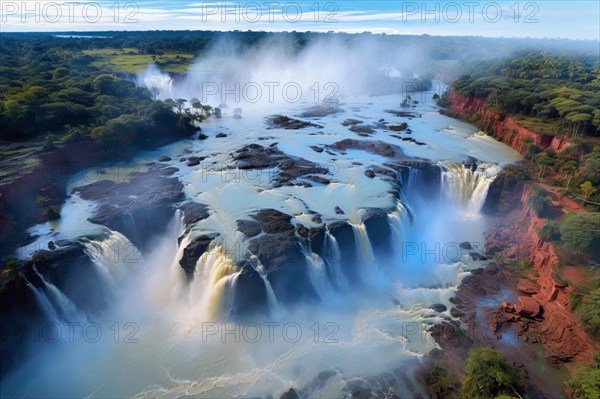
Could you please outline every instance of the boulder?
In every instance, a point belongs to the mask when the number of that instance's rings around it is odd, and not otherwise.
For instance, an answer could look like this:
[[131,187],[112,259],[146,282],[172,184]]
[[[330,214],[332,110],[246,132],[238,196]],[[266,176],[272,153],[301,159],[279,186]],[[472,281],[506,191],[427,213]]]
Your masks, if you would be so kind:
[[188,281],[193,280],[197,261],[208,248],[212,241],[220,234],[212,234],[208,235],[202,235],[194,238],[184,249],[182,257],[179,262],[180,266],[184,269]]
[[460,248],[469,250],[474,248],[473,247],[469,242],[465,241],[466,242],[461,242],[459,245]]
[[515,311],[520,315],[524,317],[531,318],[535,318],[539,316],[541,312],[541,308],[539,303],[534,298],[527,296],[518,296],[518,302],[515,306]]
[[448,309],[447,308],[444,304],[438,303],[432,304],[429,308],[439,313],[444,312]]
[[537,293],[538,293],[538,288],[534,283],[529,280],[525,279],[519,279],[517,286],[518,291],[523,294],[529,295],[533,295]]

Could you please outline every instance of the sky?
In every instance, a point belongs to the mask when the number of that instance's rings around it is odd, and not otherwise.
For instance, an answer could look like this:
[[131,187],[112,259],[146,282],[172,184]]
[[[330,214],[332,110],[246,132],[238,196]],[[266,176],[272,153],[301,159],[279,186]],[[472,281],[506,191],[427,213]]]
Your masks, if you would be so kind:
[[306,0],[263,0],[253,1],[235,0],[221,1],[147,0],[129,1],[125,0],[69,1],[58,0],[22,1],[0,0],[0,32],[49,31],[158,30],[209,30],[230,31],[235,30],[344,32],[355,33],[364,32],[392,34],[466,35],[475,36],[585,39],[600,40],[600,1],[594,0],[563,1],[555,0],[521,1],[416,1],[384,0],[364,1],[350,0],[328,1]]

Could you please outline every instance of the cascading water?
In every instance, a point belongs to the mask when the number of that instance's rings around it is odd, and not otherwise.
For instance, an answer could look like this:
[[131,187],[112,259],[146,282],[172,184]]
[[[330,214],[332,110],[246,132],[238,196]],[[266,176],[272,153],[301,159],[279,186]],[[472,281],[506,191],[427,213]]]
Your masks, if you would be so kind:
[[234,262],[223,251],[220,245],[216,245],[203,254],[198,261],[196,265],[195,275],[190,287],[189,298],[190,305],[196,310],[199,317],[204,320],[211,320],[218,319],[226,315],[230,307],[227,306],[233,304],[232,294],[232,288],[239,273],[238,269]]
[[92,260],[106,280],[106,281],[113,289],[120,285],[129,276],[132,268],[143,263],[143,259],[141,253],[129,239],[119,232],[109,230],[108,235],[100,240],[83,240],[83,244],[87,255]]
[[[75,305],[71,301],[60,289],[50,282],[40,273],[34,269],[44,284],[44,293],[38,293],[41,295],[45,296],[48,301],[55,309],[52,316],[55,315],[57,319],[68,322],[73,323],[73,322],[84,323],[86,319],[85,315],[78,311]],[[47,303],[44,303],[43,307],[47,307]]]
[[341,268],[341,254],[339,245],[335,237],[327,230],[325,234],[323,247],[324,259],[329,273],[329,277],[335,287],[339,290],[347,289],[348,283]]
[[330,283],[327,273],[326,265],[322,258],[317,254],[309,251],[303,248],[308,266],[308,274],[314,289],[322,300],[325,300],[334,294],[333,288]]
[[[265,115],[246,111],[242,120],[225,115],[218,121],[206,120],[201,129],[210,138],[203,141],[185,140],[159,150],[173,159],[164,164],[179,169],[172,175],[183,183],[185,200],[206,203],[212,215],[199,223],[184,226],[181,212],[163,235],[134,263],[124,262],[135,250],[127,238],[113,231],[94,241],[82,239],[87,253],[113,288],[115,298],[98,318],[109,340],[93,345],[52,346],[23,368],[34,377],[24,385],[13,380],[2,381],[8,396],[97,397],[170,397],[187,395],[205,397],[276,397],[291,387],[311,387],[310,397],[335,397],[347,392],[349,381],[406,366],[408,376],[421,355],[436,347],[426,330],[413,337],[404,330],[406,324],[430,324],[442,316],[433,317],[429,306],[439,302],[450,306],[449,298],[465,272],[464,264],[416,254],[403,259],[406,253],[394,252],[384,260],[375,254],[359,211],[367,206],[396,209],[388,214],[393,250],[400,249],[405,241],[432,247],[435,242],[477,241],[483,230],[477,219],[461,217],[467,208],[477,213],[491,179],[483,179],[481,164],[476,172],[450,167],[444,174],[459,180],[461,188],[444,183],[441,189],[456,201],[437,201],[439,173],[431,178],[416,165],[402,182],[401,203],[390,193],[397,183],[364,176],[366,165],[383,165],[392,160],[360,150],[333,151],[333,144],[346,139],[358,140],[354,132],[340,128],[340,119],[355,118],[357,112],[340,104],[341,113],[313,120],[323,128],[311,127],[295,131],[273,128],[264,136],[265,117],[275,112],[272,105]],[[297,323],[303,330],[299,342],[285,341],[280,329],[270,341],[268,328],[263,327],[261,342],[228,341],[217,330],[214,342],[206,342],[206,325],[219,329],[222,320],[229,328],[238,328],[243,339],[244,324],[231,323],[229,315],[243,276],[239,266],[224,250],[251,240],[237,235],[237,220],[251,220],[259,209],[275,209],[290,215],[293,222],[324,231],[321,249],[305,248],[307,278],[323,300],[318,304],[287,306],[282,298],[277,299],[269,280],[275,285],[277,273],[285,273],[286,263],[278,271],[245,253],[265,285],[271,322],[275,324]],[[282,152],[320,164],[345,166],[327,176],[331,184],[291,185],[275,186],[272,181],[260,182],[237,176],[244,171],[228,169],[239,180],[223,182],[223,174],[196,169],[177,160],[190,156],[207,157],[207,162],[231,162],[231,155],[243,144],[277,145]],[[413,135],[420,140],[449,142],[456,154],[467,153],[457,146],[467,142],[426,126],[433,117],[436,124],[456,122],[430,111],[432,106],[422,101],[413,111],[422,112],[421,125],[413,123]],[[221,236],[197,261],[193,279],[189,282],[179,260],[197,235],[215,233]],[[360,99],[360,112],[374,119],[393,120],[385,110],[397,108],[398,96]],[[135,322],[139,327],[139,344],[116,346],[107,329],[115,323]],[[435,146],[401,145],[407,156],[439,160],[456,158],[437,156]],[[60,319],[61,312],[56,311],[48,289],[31,287],[49,319]],[[160,99],[179,94],[164,75],[153,87],[162,87]],[[324,370],[334,370],[338,373],[318,388],[310,384]],[[287,104],[281,114],[298,115],[304,108]],[[56,377],[68,375],[79,384],[55,384]],[[144,166],[158,154],[150,153],[135,161]],[[330,233],[328,225],[354,222]],[[380,140],[398,144],[381,129]],[[312,222],[315,213],[308,214],[307,210],[320,214],[323,223]],[[311,146],[330,146],[331,151],[316,151]],[[362,286],[354,285],[354,266]],[[60,368],[53,370],[57,358],[64,359]],[[393,305],[391,299],[397,299],[403,306]],[[225,131],[227,138],[213,137]],[[405,388],[398,389],[401,394],[408,395]],[[344,213],[333,212],[337,205]],[[115,248],[121,249],[115,260]]]
[[449,163],[442,163],[446,170],[442,172],[442,191],[450,201],[455,201],[466,210],[469,215],[476,215],[480,212],[488,192],[490,185],[499,171],[498,165],[481,163],[477,164],[477,169],[473,170],[469,167],[461,164]]
[[29,283],[28,286],[32,291],[41,310],[47,321],[49,321],[58,324],[60,323],[60,319],[58,314],[56,310],[46,294],[42,288],[36,287]]
[[369,278],[369,271],[373,270],[375,266],[376,261],[372,246],[367,233],[365,224],[361,222],[362,223],[350,223],[353,229],[354,233],[355,240],[358,253],[359,262],[364,271],[365,275],[364,277]]

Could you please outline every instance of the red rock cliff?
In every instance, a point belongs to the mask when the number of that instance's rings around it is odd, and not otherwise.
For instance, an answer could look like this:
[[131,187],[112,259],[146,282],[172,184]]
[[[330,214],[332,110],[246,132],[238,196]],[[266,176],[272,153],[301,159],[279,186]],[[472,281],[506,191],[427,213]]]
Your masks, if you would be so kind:
[[485,106],[485,99],[465,97],[460,95],[453,90],[450,90],[449,95],[450,104],[448,108],[452,113],[461,118],[472,121],[475,116],[476,124],[482,129],[485,125],[492,129],[495,138],[500,141],[505,143],[520,153],[523,153],[524,140],[529,137],[533,139],[535,144],[544,150],[552,148],[559,153],[571,144],[569,141],[547,134],[539,134],[531,131],[521,126],[512,118],[488,109]]
[[552,243],[544,242],[537,233],[546,221],[538,218],[528,205],[528,200],[532,193],[532,188],[526,185],[522,192],[520,208],[495,220],[488,231],[486,239],[486,250],[502,254],[506,259],[531,261],[532,271],[527,278],[517,278],[517,289],[520,296],[517,304],[502,304],[488,319],[491,328],[497,331],[508,323],[516,323],[519,334],[525,341],[542,343],[546,349],[547,356],[560,361],[590,362],[592,353],[598,348],[586,333],[578,320],[569,307],[569,293],[573,290],[567,283],[557,278],[556,273],[558,260]]

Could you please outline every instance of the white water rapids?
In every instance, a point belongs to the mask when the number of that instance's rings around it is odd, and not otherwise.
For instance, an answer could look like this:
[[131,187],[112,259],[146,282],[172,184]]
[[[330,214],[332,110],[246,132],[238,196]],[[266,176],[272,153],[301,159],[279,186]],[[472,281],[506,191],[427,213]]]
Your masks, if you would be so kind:
[[[322,370],[336,371],[322,384],[311,385],[310,397],[337,397],[354,384],[366,384],[364,377],[401,368],[409,379],[422,356],[436,346],[426,327],[450,315],[428,309],[435,302],[451,307],[450,298],[467,271],[482,264],[470,262],[468,254],[447,255],[462,241],[483,244],[484,219],[479,213],[490,183],[500,167],[518,159],[518,155],[506,146],[478,133],[472,126],[439,114],[429,92],[416,94],[419,104],[408,110],[420,115],[415,118],[396,117],[384,111],[399,108],[400,96],[350,98],[338,105],[342,112],[319,118],[301,118],[323,126],[298,130],[266,129],[265,117],[277,113],[296,117],[311,104],[278,104],[267,110],[243,113],[242,119],[233,118],[233,106],[223,110],[223,119],[208,119],[201,128],[209,138],[203,141],[187,139],[139,156],[133,161],[140,167],[164,154],[170,156],[188,199],[209,205],[210,216],[185,233],[180,214],[176,215],[166,231],[135,264],[113,258],[113,247],[132,248],[126,236],[94,227],[87,220],[95,206],[73,194],[62,211],[72,213],[61,222],[34,227],[40,242],[103,232],[102,238],[85,241],[92,258],[113,290],[109,308],[102,314],[79,324],[97,323],[103,333],[96,343],[76,327],[74,339],[48,343],[2,382],[2,396],[55,397],[240,397],[279,395],[288,389],[307,387]],[[333,234],[325,234],[323,257],[305,249],[310,280],[321,301],[288,309],[280,304],[267,283],[272,318],[239,325],[222,319],[223,311],[234,300],[232,290],[239,272],[232,250],[245,239],[237,230],[236,221],[267,207],[292,215],[292,222],[315,228],[311,212],[318,212],[326,223],[349,220],[354,232],[362,286],[351,286],[343,271],[339,246]],[[356,149],[333,153],[314,151],[311,146],[325,147],[346,138],[381,141],[400,146],[407,156],[429,159],[443,166],[441,195],[434,198],[421,194],[425,178],[415,169],[403,183],[401,201],[390,194],[391,183],[380,176],[370,179],[363,172],[372,165],[383,166],[389,159]],[[232,162],[229,154],[249,143],[276,144],[281,151],[326,166],[329,185],[272,187],[271,174],[220,168]],[[359,215],[365,207],[386,209],[393,239],[392,252],[386,257],[377,257]],[[361,138],[340,124],[349,117],[373,124],[383,118],[390,123],[407,122],[414,138],[424,143],[424,147],[392,136],[395,132],[379,130],[370,138]],[[194,236],[219,232],[218,241],[198,260],[193,281],[188,284],[179,263],[183,249]],[[51,322],[73,319],[72,304],[48,287],[35,291]],[[178,159],[193,155],[207,157],[199,167],[189,167]],[[163,75],[148,76],[149,81],[173,88],[171,80]],[[474,172],[459,164],[469,156],[480,160]],[[400,386],[396,393],[402,397],[411,395],[409,388]],[[259,263],[257,268],[268,284],[268,275]],[[73,183],[70,188],[91,182],[83,180]],[[333,210],[338,205],[346,214],[340,215]],[[226,138],[215,138],[218,133],[228,134]]]

